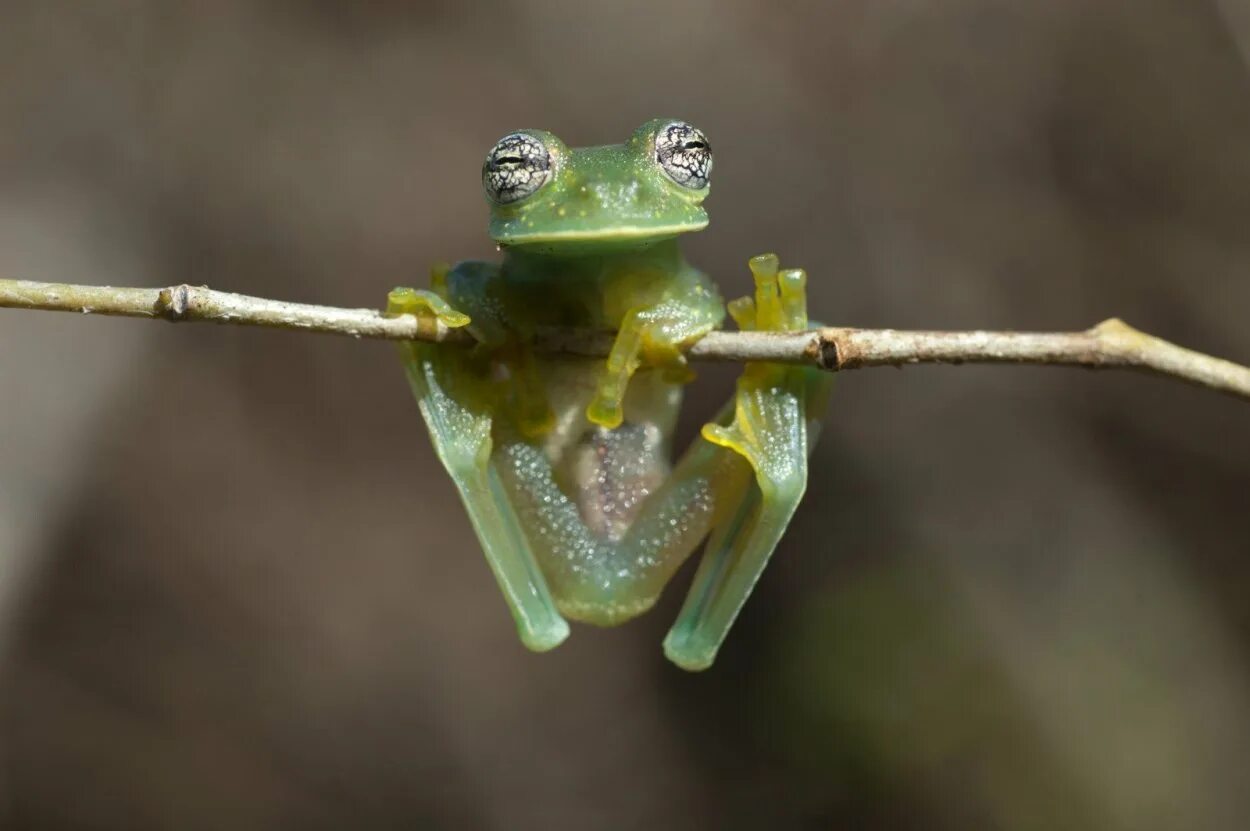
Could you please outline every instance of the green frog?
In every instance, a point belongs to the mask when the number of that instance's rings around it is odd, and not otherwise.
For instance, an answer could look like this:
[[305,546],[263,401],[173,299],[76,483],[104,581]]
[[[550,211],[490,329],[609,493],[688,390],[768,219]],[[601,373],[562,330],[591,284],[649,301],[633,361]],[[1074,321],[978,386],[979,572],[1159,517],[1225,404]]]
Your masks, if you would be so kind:
[[[468,327],[478,346],[415,342],[400,345],[406,371],[438,456],[452,478],[527,648],[548,651],[569,636],[567,618],[608,627],[648,611],[682,563],[707,539],[707,546],[677,620],[664,641],[665,655],[683,669],[709,667],[804,494],[808,457],[818,434],[832,376],[811,368],[756,363],[746,365],[733,398],[673,465],[670,442],[685,385],[692,377],[682,350],[723,322],[726,308],[714,283],[683,259],[679,237],[705,228],[713,151],[702,131],[678,119],[657,119],[640,126],[624,144],[572,149],[546,130],[520,130],[504,136],[487,153],[481,176],[490,211],[489,233],[503,253],[501,264],[474,261],[434,268],[430,290],[398,288],[388,297],[390,314],[434,315],[448,327]],[[785,331],[808,328],[804,271],[781,268],[774,254],[750,259],[755,294],[728,304],[728,311],[742,330]],[[607,360],[536,352],[531,346],[536,334],[553,327],[616,332]]]

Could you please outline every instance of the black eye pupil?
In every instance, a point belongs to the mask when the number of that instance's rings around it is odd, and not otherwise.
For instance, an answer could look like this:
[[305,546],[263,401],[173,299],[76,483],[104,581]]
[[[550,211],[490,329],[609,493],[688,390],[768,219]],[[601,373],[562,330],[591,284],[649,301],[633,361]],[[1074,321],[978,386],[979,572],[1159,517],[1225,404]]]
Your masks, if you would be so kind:
[[701,149],[706,147],[706,143],[701,141],[695,140],[685,142],[684,149]]
[[524,160],[521,156],[504,156],[496,158],[496,163],[502,165],[508,164],[517,165],[522,164]]

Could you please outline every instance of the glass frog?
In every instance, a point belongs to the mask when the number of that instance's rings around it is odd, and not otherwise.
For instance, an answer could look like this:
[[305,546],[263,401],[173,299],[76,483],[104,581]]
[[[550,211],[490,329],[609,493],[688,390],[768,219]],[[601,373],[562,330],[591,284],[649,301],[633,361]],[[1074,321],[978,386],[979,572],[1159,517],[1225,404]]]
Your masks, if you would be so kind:
[[[546,130],[521,130],[505,136],[488,152],[481,176],[491,210],[489,232],[503,253],[502,263],[468,262],[433,269],[431,290],[397,289],[389,297],[388,312],[436,316],[450,327],[467,326],[479,346],[411,342],[400,345],[406,370],[439,458],[451,476],[526,646],[539,652],[556,647],[570,634],[566,618],[605,626],[619,624],[650,609],[671,577],[706,537],[709,541],[680,614],[663,643],[666,656],[686,670],[708,667],[788,524],[805,489],[807,462],[823,413],[831,376],[812,368],[748,363],[731,400],[674,465],[669,464],[671,438],[685,383],[692,379],[682,349],[721,324],[726,309],[714,283],[684,260],[677,239],[705,227],[712,151],[702,132],[685,122],[658,118],[642,126],[624,144],[572,149]],[[806,329],[805,273],[780,267],[774,255],[753,257],[754,296],[729,303],[729,312],[743,330]],[[608,359],[535,352],[530,345],[536,333],[552,326],[616,331]]]

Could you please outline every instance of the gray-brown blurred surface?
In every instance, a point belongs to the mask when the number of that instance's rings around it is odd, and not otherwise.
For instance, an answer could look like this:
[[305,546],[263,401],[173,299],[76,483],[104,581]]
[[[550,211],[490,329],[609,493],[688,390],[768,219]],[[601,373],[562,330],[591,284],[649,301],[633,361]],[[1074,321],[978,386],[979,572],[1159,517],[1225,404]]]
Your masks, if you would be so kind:
[[[1229,398],[1136,375],[976,367],[865,371],[841,378],[804,507],[713,671],[690,677],[663,663],[658,644],[680,601],[682,578],[652,615],[621,630],[584,629],[549,656],[524,653],[452,491],[436,464],[390,346],[299,335],[0,311],[0,820],[10,828],[961,828],[1239,829],[1250,806],[1250,408]],[[717,154],[711,228],[687,247],[731,295],[746,292],[745,258],[766,249],[810,270],[813,313],[830,323],[908,327],[1079,328],[1114,313],[1170,340],[1245,362],[1250,359],[1250,10],[1244,0],[980,0],[622,3],[74,2],[0,2],[0,271],[17,278],[123,284],[190,282],[295,300],[376,307],[392,285],[421,283],[431,260],[489,256],[477,176],[484,150],[519,125],[549,128],[573,145],[618,141],[652,115],[677,114],[707,130]],[[690,401],[686,437],[729,390],[733,372],[708,369]]]

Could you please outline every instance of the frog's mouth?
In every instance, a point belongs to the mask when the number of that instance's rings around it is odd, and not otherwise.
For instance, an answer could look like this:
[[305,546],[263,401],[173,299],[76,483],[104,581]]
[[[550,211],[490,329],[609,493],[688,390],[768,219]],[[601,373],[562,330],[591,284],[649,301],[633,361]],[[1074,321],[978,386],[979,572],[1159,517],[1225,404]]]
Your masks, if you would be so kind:
[[691,206],[683,215],[659,217],[645,215],[616,217],[613,221],[601,224],[594,220],[571,215],[564,217],[545,216],[538,222],[533,216],[496,217],[491,221],[490,234],[495,242],[503,246],[584,247],[609,247],[642,245],[705,229],[708,224],[708,216],[701,207]]
[[586,228],[548,229],[543,231],[491,233],[494,241],[503,246],[582,244],[592,243],[605,245],[639,243],[662,240],[683,234],[704,230],[709,222],[705,219],[701,222],[687,222],[671,224],[641,225],[619,225],[608,228]]

